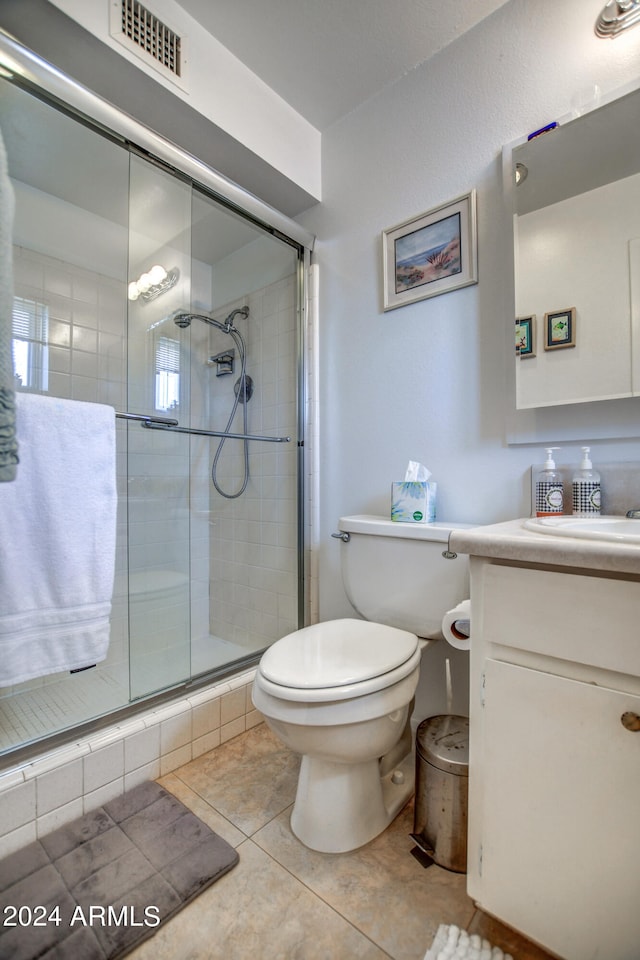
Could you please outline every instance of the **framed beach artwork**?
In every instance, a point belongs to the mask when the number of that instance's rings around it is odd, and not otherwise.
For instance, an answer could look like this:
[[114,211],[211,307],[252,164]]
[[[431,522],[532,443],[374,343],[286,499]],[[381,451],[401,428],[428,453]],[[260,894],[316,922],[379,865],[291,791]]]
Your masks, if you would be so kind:
[[382,232],[383,261],[384,310],[390,310],[416,301],[446,293],[477,282],[477,248],[476,197],[475,190],[455,200]]
[[574,307],[545,314],[545,335],[544,350],[551,350],[574,347],[576,334],[576,311]]

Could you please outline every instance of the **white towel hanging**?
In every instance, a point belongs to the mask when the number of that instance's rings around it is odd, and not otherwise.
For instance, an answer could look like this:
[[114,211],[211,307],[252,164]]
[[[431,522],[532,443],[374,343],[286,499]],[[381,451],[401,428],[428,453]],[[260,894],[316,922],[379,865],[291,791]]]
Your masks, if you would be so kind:
[[80,669],[103,660],[108,650],[110,613],[114,579],[117,495],[115,472],[115,410],[109,406],[21,393],[17,397],[17,428],[21,454],[20,470],[14,483],[0,485],[0,687],[63,670]]

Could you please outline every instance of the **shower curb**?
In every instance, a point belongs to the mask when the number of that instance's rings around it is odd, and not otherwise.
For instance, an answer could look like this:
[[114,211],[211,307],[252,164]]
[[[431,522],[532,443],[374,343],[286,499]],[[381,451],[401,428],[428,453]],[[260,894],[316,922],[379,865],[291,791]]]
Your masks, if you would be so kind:
[[46,752],[28,762],[8,769],[0,774],[0,859],[89,811],[121,795],[143,781],[163,776],[262,722],[262,715],[252,706],[251,689],[255,673],[254,669],[143,713],[60,748]]

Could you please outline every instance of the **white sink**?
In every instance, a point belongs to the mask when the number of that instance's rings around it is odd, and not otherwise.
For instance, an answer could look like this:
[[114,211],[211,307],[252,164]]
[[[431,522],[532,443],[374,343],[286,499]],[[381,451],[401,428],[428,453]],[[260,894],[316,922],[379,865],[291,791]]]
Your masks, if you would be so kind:
[[551,517],[532,518],[524,521],[524,527],[535,532],[558,536],[594,540],[602,540],[633,544],[640,544],[640,519],[629,519],[625,517],[609,516],[586,518],[558,516],[560,517]]

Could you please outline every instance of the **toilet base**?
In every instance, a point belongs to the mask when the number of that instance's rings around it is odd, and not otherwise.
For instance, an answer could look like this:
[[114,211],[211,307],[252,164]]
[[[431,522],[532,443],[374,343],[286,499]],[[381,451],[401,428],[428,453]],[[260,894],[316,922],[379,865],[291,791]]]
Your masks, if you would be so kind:
[[296,798],[291,817],[291,828],[296,837],[308,848],[326,853],[341,853],[356,849],[376,837],[390,824],[414,793],[415,767],[414,755],[410,752],[390,771],[381,777],[380,762],[376,759],[357,764],[344,764],[306,756],[302,757]]

